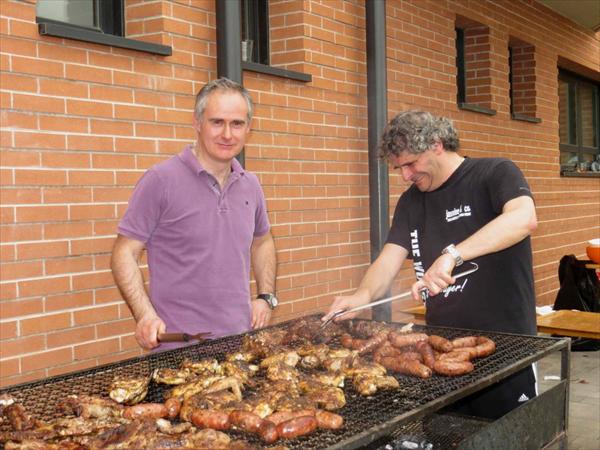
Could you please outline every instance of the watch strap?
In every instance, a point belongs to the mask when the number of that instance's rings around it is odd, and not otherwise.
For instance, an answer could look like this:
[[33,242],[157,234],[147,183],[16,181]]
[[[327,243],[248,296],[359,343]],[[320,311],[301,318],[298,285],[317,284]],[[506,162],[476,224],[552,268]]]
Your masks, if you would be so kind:
[[454,244],[449,245],[443,249],[442,254],[448,254],[454,258],[455,262],[455,266],[459,266],[463,264],[464,261],[462,257],[456,248]]

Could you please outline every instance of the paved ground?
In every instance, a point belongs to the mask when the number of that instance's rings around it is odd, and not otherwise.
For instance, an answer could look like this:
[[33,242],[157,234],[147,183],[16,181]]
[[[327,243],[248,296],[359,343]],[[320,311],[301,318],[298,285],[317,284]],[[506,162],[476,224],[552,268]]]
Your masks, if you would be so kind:
[[[600,450],[600,351],[595,352],[571,352],[571,365],[568,438],[567,445],[568,450]],[[556,352],[540,361],[538,365],[538,385],[541,392],[550,387],[556,382],[546,377],[560,376],[560,353]],[[554,445],[548,450],[558,450],[558,445]]]

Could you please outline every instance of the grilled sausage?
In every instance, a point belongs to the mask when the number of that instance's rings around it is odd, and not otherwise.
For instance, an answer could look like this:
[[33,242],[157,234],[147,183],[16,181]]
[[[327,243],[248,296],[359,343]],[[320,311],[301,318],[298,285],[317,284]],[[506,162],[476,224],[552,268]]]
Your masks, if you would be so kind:
[[343,347],[350,349],[352,348],[353,337],[349,334],[348,333],[344,333],[340,338],[340,342]]
[[422,378],[427,378],[431,376],[432,372],[430,368],[422,364],[418,360],[401,359],[385,357],[381,359],[380,364],[393,371],[404,374],[416,376]]
[[485,336],[477,336],[477,345],[475,346],[475,350],[478,357],[484,357],[490,355],[495,352],[496,346],[493,340]]
[[[443,353],[437,358],[441,361],[469,361],[472,359],[472,355],[468,347],[464,348],[460,348],[451,352],[447,353]],[[468,351],[462,351],[466,349]]]
[[447,376],[456,376],[463,375],[470,372],[474,370],[473,364],[469,361],[443,360],[437,360],[434,366],[434,369],[436,373]]
[[298,417],[305,416],[313,416],[317,413],[315,409],[300,409],[302,410],[284,411],[278,411],[266,417],[265,419],[277,425],[288,420]]
[[176,397],[172,397],[168,399],[164,403],[167,410],[167,416],[169,419],[173,419],[177,417],[179,414],[181,407],[181,401]]
[[318,426],[318,422],[315,416],[303,416],[288,420],[277,425],[277,433],[280,438],[287,439],[293,439],[299,436],[308,434],[316,430]]
[[467,337],[463,337],[457,338],[451,341],[454,349],[465,347],[473,347],[478,344],[477,343],[477,338],[474,336],[465,336]]
[[271,444],[278,440],[279,438],[276,425],[272,422],[268,420],[262,420],[261,424],[259,427],[258,433],[262,440],[268,444]]
[[124,409],[123,413],[123,417],[129,419],[153,418],[155,419],[167,417],[168,413],[167,408],[164,403],[141,403],[136,405],[130,406]]
[[435,362],[435,356],[433,350],[431,346],[428,342],[424,341],[419,341],[416,346],[419,353],[421,354],[424,364],[431,369],[432,369]]
[[191,420],[194,425],[200,428],[208,428],[221,431],[229,429],[231,424],[228,413],[222,411],[209,409],[197,409],[192,414]]
[[327,411],[321,410],[316,410],[315,416],[317,420],[318,428],[325,429],[338,429],[342,427],[344,420],[342,416],[338,414]]
[[453,346],[452,342],[445,338],[437,335],[429,335],[429,343],[433,349],[443,353],[447,353],[452,351],[454,347]]
[[396,347],[402,347],[415,344],[420,341],[428,340],[428,335],[423,333],[413,333],[403,334],[395,332],[390,332],[388,338],[392,345]]
[[263,420],[261,417],[254,413],[247,411],[239,410],[235,410],[229,413],[229,419],[231,424],[245,431],[253,433],[258,433],[262,424]]
[[368,353],[372,351],[377,348],[385,342],[387,342],[389,331],[381,331],[374,336],[367,340],[359,347],[357,349],[360,355]]

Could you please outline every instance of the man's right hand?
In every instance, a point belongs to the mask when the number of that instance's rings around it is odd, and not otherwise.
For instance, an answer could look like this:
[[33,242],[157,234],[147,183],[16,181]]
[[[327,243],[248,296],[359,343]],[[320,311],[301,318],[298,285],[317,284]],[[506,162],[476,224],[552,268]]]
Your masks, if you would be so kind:
[[152,314],[152,315],[143,316],[137,323],[136,328],[135,337],[139,345],[146,350],[150,350],[157,347],[159,345],[158,338],[158,334],[166,332],[166,324],[157,316]]
[[[347,296],[336,296],[333,302],[325,316],[323,316],[321,320],[324,321],[328,320],[334,313],[340,310],[346,310],[369,303],[369,299],[367,295],[358,293]],[[347,320],[354,317],[359,313],[349,313],[341,316],[337,320]]]

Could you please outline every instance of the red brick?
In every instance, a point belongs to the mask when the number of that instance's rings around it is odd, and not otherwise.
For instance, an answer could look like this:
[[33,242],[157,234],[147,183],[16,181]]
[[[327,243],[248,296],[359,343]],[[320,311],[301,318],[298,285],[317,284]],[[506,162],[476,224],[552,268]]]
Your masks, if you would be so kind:
[[65,364],[72,361],[72,348],[63,348],[65,349],[49,350],[35,354],[22,357],[21,364],[22,372],[29,372],[35,370],[44,369],[48,367]]

